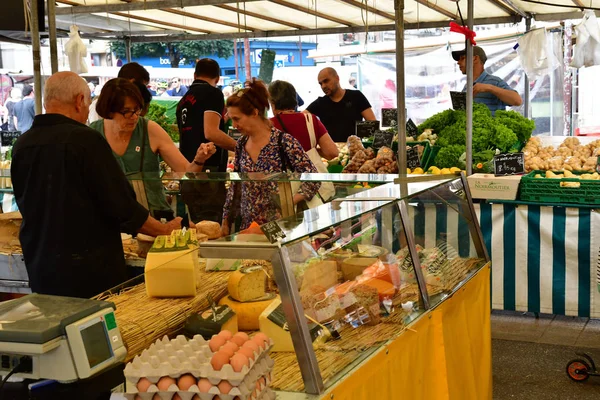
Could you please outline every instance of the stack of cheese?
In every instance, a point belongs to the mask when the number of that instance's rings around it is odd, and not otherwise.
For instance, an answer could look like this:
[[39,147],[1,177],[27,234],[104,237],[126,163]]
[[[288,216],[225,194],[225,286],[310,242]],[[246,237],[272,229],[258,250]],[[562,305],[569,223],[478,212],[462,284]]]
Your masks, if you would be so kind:
[[186,230],[174,230],[171,235],[157,236],[147,256],[145,266],[145,279],[147,294],[151,297],[177,297],[196,296],[196,272],[199,267],[198,242],[195,228]]
[[266,291],[267,277],[262,265],[256,266],[248,266],[232,272],[229,278],[228,285],[228,290],[229,296],[223,297],[219,302],[220,305],[227,305],[237,314],[238,322],[238,329],[242,331],[254,331],[259,329],[259,317],[264,310],[269,306],[275,297],[275,295]]

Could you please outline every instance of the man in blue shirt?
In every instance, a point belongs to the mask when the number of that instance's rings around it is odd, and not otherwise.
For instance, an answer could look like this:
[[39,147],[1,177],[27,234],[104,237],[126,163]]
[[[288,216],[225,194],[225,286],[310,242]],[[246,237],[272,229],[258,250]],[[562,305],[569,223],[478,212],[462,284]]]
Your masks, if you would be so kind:
[[[500,78],[496,76],[488,74],[484,69],[484,65],[487,60],[486,52],[479,46],[473,46],[473,74],[474,84],[473,88],[474,102],[485,104],[494,115],[496,110],[505,110],[507,106],[519,106],[523,103],[519,94]],[[466,50],[452,51],[452,57],[457,63],[462,73],[466,75]],[[466,85],[463,91],[466,91]]]

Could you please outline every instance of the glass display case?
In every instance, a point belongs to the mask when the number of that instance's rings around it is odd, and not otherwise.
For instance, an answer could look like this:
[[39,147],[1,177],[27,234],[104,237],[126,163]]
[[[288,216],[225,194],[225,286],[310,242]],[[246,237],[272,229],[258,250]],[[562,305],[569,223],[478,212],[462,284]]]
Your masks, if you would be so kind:
[[260,314],[259,329],[276,341],[271,356],[275,362],[271,386],[276,390],[287,392],[323,393],[384,345],[395,339],[416,320],[454,293],[489,262],[464,175],[452,177],[407,177],[364,191],[262,226],[262,230],[266,235],[242,233],[200,244],[201,256],[210,258],[271,260],[279,296]]

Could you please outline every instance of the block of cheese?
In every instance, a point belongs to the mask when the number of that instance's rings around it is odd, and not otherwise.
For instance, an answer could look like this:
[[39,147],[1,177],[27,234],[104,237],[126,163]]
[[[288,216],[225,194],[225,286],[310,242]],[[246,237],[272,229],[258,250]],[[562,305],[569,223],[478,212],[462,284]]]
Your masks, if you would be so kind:
[[227,305],[237,314],[238,329],[242,331],[254,331],[259,329],[259,318],[261,314],[271,303],[275,297],[275,295],[271,295],[269,296],[265,296],[264,300],[255,301],[242,303],[235,300],[228,296],[221,298],[218,305]]
[[324,288],[325,290],[338,284],[338,279],[337,262],[328,260],[326,261],[322,261],[310,262],[308,266],[305,270],[302,279],[301,287],[300,291],[310,291],[311,287],[318,286]]
[[228,282],[228,294],[235,300],[241,302],[251,301],[265,296],[266,292],[266,274],[262,266],[253,266],[249,267],[244,267],[231,273]]
[[349,281],[354,280],[358,276],[362,274],[364,270],[379,261],[377,258],[356,257],[354,258],[349,258],[343,261],[341,265],[341,269],[344,280]]
[[146,290],[149,297],[180,297],[195,296],[196,292],[196,275],[199,268],[199,263],[198,246],[187,242],[174,235],[168,236],[160,236],[156,238],[155,243],[147,256],[145,266],[145,278]]
[[[274,352],[293,352],[294,348],[291,336],[280,298],[279,297],[273,301],[262,313],[259,318],[260,331],[264,333],[275,342],[271,350]],[[309,332],[314,345],[325,341],[330,335],[326,328],[313,322],[307,321]]]

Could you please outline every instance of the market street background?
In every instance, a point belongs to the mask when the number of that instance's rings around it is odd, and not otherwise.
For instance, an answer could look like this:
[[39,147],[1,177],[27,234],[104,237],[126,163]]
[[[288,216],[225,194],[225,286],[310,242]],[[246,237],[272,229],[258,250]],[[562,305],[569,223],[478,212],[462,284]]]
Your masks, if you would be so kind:
[[565,370],[568,361],[578,357],[575,352],[587,352],[600,368],[600,320],[542,314],[538,319],[531,313],[492,311],[492,336],[493,400],[572,400],[600,399],[600,377],[590,377],[585,383],[575,383],[567,377]]

